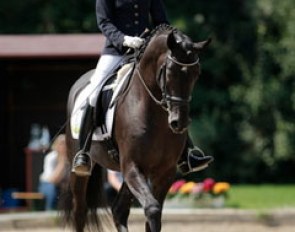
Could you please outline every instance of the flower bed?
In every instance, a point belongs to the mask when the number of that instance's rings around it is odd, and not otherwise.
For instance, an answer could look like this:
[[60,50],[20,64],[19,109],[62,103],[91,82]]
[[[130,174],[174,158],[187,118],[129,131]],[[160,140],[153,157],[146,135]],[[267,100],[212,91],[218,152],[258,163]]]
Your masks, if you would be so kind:
[[228,196],[228,192],[230,188],[230,184],[226,182],[216,182],[211,178],[207,178],[202,182],[198,182],[198,183],[190,181],[189,183],[184,180],[179,180],[173,183],[168,193],[167,198],[165,204],[166,207],[171,207],[184,208],[188,207],[209,208],[220,208],[224,206],[225,201]]

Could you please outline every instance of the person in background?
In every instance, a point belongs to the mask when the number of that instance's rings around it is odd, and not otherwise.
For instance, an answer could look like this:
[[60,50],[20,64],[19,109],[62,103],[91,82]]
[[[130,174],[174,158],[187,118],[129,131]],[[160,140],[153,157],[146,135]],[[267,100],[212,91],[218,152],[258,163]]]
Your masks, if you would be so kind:
[[123,178],[121,172],[111,171],[113,170],[108,170],[107,173],[107,178],[108,182],[111,186],[113,188],[118,192],[119,191],[121,187],[123,182]]
[[66,177],[66,168],[67,164],[66,151],[66,146],[65,135],[61,134],[56,138],[51,147],[51,151],[47,154],[45,156],[44,160],[43,171],[40,176],[39,182],[39,186],[38,191],[44,195],[45,199],[45,210],[54,210],[56,207],[58,189],[60,185]]
[[122,185],[123,181],[123,177],[121,172],[119,172],[107,169],[107,180],[105,184],[105,189],[106,191],[109,204],[110,205],[112,205],[112,203],[120,189]]

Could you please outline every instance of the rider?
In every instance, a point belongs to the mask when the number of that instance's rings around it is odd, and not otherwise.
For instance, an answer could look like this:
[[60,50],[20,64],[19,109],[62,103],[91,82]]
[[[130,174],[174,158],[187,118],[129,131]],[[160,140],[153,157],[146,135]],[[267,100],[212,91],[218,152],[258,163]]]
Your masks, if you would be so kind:
[[[106,37],[106,41],[105,46],[89,85],[87,87],[90,94],[87,100],[86,107],[82,120],[81,129],[79,135],[79,142],[80,150],[76,155],[73,161],[72,170],[76,175],[83,176],[87,176],[91,174],[91,158],[89,154],[90,146],[89,138],[91,139],[94,126],[93,114],[98,94],[101,90],[102,84],[107,76],[121,60],[128,48],[138,49],[142,45],[144,40],[138,36],[147,28],[151,27],[150,18],[153,27],[162,24],[169,24],[167,19],[162,0],[100,0],[96,0],[96,15],[99,28]],[[213,161],[213,156],[206,156],[199,148],[194,146],[188,137],[187,144],[182,156],[179,161],[179,167],[183,173],[195,171],[199,171],[207,167],[209,163]]]

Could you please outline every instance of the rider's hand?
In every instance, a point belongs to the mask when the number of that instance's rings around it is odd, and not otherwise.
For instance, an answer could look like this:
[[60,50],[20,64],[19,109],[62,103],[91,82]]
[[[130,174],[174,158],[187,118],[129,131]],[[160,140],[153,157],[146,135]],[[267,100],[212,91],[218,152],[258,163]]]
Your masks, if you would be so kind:
[[140,47],[144,42],[144,39],[140,38],[140,37],[124,36],[124,40],[123,44],[124,46],[136,49]]

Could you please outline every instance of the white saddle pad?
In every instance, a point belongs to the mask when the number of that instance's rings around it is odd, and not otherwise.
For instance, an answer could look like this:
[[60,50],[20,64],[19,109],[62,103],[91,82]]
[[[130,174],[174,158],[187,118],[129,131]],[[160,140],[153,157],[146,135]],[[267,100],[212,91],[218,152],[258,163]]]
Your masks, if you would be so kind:
[[[111,88],[113,89],[113,95],[110,104],[111,107],[107,110],[106,117],[104,132],[106,133],[102,133],[101,128],[99,127],[95,129],[93,135],[92,139],[98,141],[102,141],[112,137],[112,130],[115,112],[116,107],[116,103],[114,101],[118,95],[125,81],[129,74],[132,70],[133,64],[127,64],[122,67],[119,71],[116,79],[113,84],[105,86],[102,90],[103,91],[107,90]],[[71,114],[70,124],[72,137],[78,140],[80,131],[82,119],[84,112],[88,96],[91,94],[88,90],[87,85],[80,93],[77,97]]]

